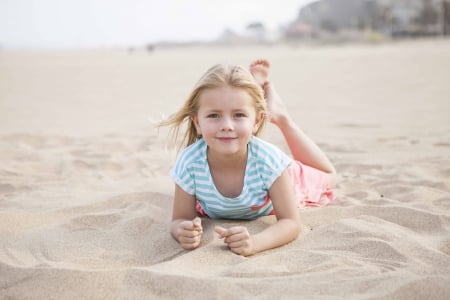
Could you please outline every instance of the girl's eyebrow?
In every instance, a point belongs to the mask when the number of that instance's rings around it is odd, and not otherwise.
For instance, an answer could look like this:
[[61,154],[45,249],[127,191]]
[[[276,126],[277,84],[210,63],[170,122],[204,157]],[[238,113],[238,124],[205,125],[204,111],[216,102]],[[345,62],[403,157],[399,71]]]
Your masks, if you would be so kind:
[[[207,109],[202,112],[206,114],[213,113],[220,113],[224,112],[223,110],[219,109]],[[248,110],[246,109],[239,108],[241,109],[233,109],[230,111],[231,113],[242,112],[248,113]]]
[[[204,108],[204,111],[207,112],[219,112],[226,111],[228,110],[224,110],[220,108],[216,108],[212,107],[213,108]],[[230,111],[234,112],[239,111],[247,111],[251,109],[252,108],[245,107],[241,107],[239,108],[232,108]]]
[[221,112],[221,110],[220,109],[216,109],[212,108],[213,109],[205,109],[204,112],[206,113],[217,112]]

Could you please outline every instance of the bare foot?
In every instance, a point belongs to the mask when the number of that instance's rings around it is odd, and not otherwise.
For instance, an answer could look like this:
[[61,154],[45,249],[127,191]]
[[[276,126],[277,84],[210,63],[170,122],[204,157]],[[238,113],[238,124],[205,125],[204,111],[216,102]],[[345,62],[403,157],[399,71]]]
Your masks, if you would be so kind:
[[280,126],[281,122],[285,121],[289,119],[289,114],[281,98],[273,86],[270,82],[266,81],[263,86],[265,96],[269,115],[270,122],[274,123],[276,125]]
[[250,71],[253,76],[259,85],[260,84],[262,88],[263,86],[267,81],[268,76],[269,72],[270,64],[267,60],[263,59],[257,59],[250,64]]
[[282,100],[272,84],[268,80],[269,71],[270,65],[269,61],[262,59],[257,59],[250,64],[250,71],[253,76],[258,83],[263,88],[268,110],[269,115],[268,115],[270,122],[278,126],[282,125],[281,123],[289,119],[289,115],[287,110]]

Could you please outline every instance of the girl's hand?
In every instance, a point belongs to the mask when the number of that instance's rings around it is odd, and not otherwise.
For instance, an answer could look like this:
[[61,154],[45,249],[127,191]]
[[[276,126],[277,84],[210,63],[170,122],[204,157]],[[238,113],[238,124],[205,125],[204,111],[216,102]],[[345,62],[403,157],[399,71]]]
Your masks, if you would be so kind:
[[242,226],[237,226],[226,229],[217,225],[214,229],[217,234],[219,234],[219,237],[224,239],[224,241],[228,246],[232,252],[244,256],[248,256],[254,254],[254,241],[252,237],[249,233],[246,227]]
[[196,217],[191,221],[184,221],[180,222],[178,227],[175,233],[175,237],[183,248],[187,250],[191,250],[197,248],[200,244],[203,232],[200,218]]

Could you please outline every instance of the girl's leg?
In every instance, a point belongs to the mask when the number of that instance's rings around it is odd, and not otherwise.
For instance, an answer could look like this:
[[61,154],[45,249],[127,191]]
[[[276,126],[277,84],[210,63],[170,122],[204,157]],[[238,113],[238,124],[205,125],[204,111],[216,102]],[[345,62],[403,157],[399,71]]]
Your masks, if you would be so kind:
[[273,86],[273,84],[268,81],[269,65],[268,61],[259,59],[254,62],[250,65],[250,71],[258,82],[262,82],[268,107],[270,122],[277,126],[283,134],[292,154],[294,159],[299,161],[304,164],[329,174],[331,186],[335,183],[336,172],[333,166],[322,150],[310,139],[292,119],[281,98]]

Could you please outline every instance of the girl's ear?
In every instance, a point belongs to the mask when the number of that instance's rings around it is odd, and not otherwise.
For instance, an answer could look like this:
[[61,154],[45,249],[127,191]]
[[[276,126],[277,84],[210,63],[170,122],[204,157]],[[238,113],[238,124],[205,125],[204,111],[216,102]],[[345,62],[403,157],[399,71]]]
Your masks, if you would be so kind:
[[197,116],[192,116],[191,119],[196,129],[198,137],[199,136],[201,136],[202,135]]
[[256,133],[258,130],[264,119],[264,115],[262,112],[258,114],[255,119],[255,123],[253,127],[253,134],[257,134]]

